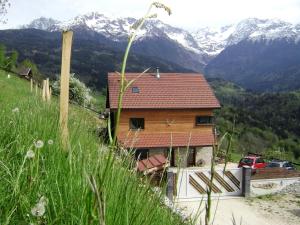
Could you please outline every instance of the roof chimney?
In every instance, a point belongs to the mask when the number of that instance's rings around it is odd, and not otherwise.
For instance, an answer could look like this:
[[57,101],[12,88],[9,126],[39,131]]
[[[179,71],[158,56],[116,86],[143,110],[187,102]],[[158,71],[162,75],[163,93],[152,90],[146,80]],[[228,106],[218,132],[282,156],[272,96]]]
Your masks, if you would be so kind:
[[159,67],[156,67],[156,78],[159,79],[160,79]]

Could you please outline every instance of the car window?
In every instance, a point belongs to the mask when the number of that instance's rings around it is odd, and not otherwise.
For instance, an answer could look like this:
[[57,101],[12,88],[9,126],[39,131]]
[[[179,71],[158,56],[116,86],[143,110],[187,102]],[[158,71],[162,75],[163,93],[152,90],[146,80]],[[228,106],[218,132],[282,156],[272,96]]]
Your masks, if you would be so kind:
[[283,167],[292,167],[294,166],[290,163],[284,163]]
[[264,160],[262,158],[258,158],[257,160],[256,158],[256,163],[264,163]]
[[273,163],[275,162],[268,164],[268,167],[274,168],[275,167],[280,167],[280,164],[278,163]]
[[240,162],[246,164],[252,164],[253,163],[253,159],[247,158],[243,158],[243,160],[242,158]]

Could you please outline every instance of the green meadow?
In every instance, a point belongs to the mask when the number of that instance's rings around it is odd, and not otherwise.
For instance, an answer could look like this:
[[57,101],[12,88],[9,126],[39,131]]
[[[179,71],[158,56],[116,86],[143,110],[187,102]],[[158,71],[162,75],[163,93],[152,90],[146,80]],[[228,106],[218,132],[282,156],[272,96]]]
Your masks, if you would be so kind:
[[76,106],[70,106],[69,115],[69,136],[70,146],[68,152],[62,150],[59,137],[59,114],[58,99],[53,98],[51,102],[42,102],[40,94],[30,93],[30,83],[13,75],[9,79],[6,72],[0,70],[0,201],[0,224],[95,224],[118,225],[134,224],[153,225],[183,224],[180,218],[162,203],[163,196],[153,191],[148,181],[136,173],[129,154],[125,151],[110,151],[97,134],[97,130],[101,125],[96,115]]

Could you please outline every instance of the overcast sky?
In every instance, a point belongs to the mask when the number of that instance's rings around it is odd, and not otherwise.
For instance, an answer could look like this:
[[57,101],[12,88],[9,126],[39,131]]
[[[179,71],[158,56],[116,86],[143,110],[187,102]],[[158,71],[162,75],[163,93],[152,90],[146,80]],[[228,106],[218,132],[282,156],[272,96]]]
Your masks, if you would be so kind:
[[[160,0],[172,9],[173,13],[170,17],[166,16],[163,12],[159,14],[159,18],[164,21],[173,25],[190,29],[195,29],[199,27],[208,26],[216,27],[237,22],[240,20],[251,17],[263,18],[277,18],[294,23],[300,23],[300,0]],[[32,20],[39,17],[49,17],[60,20],[67,20],[79,14],[83,14],[88,12],[95,11],[108,15],[108,16],[125,17],[131,16],[136,17],[140,17],[146,10],[151,1],[147,0],[10,0],[11,6],[8,10],[6,17],[8,21],[6,25],[0,25],[0,28],[10,28],[29,23]]]

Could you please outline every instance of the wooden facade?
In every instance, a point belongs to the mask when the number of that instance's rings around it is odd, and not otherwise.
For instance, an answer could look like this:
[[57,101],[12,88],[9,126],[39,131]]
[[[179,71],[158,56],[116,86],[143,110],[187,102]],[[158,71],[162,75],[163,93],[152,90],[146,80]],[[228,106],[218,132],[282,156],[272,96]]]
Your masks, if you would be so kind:
[[180,133],[193,132],[212,131],[212,124],[196,125],[196,116],[213,116],[213,109],[160,109],[136,109],[134,110],[123,110],[121,114],[119,130],[119,133],[126,133],[130,131],[130,127],[129,124],[130,118],[144,118],[144,129],[139,132],[146,133],[167,133],[165,132]]

